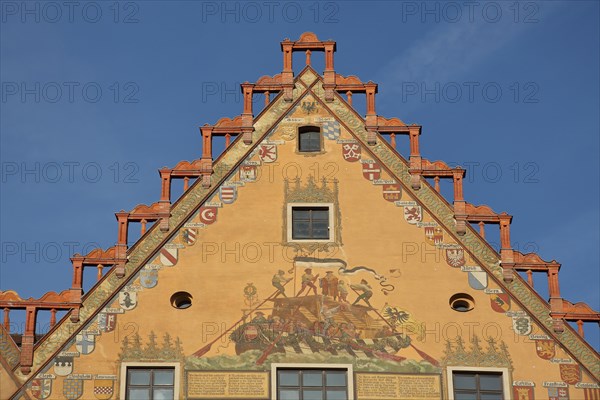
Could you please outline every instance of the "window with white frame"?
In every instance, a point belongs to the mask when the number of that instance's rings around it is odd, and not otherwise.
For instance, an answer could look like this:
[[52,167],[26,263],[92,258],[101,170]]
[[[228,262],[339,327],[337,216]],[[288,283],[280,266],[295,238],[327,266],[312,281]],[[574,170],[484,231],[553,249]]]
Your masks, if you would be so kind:
[[459,371],[452,371],[453,400],[505,400],[503,387],[504,385],[502,372]]
[[124,362],[121,364],[120,379],[120,399],[125,400],[175,400],[180,398],[180,364],[173,362],[161,362],[157,363],[139,362]]
[[298,150],[301,152],[321,152],[321,137],[322,137],[320,129],[318,126],[305,126],[299,127],[298,134]]
[[174,368],[141,368],[128,368],[127,373],[127,400],[174,400]]
[[278,400],[345,400],[349,399],[348,370],[341,368],[277,368],[276,387]]
[[335,240],[333,227],[334,221],[333,208],[333,204],[329,203],[289,203],[287,213],[287,237],[288,241],[314,241],[329,242]]

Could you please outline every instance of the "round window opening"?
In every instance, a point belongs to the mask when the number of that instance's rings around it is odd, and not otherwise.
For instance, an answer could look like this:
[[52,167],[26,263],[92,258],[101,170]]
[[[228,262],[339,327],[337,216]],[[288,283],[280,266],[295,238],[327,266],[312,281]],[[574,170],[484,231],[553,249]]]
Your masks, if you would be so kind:
[[474,300],[470,295],[464,293],[460,293],[452,296],[449,301],[450,307],[454,310],[458,312],[467,312],[473,309],[475,305]]
[[186,292],[178,292],[174,294],[173,294],[170,299],[171,303],[172,306],[177,309],[186,309],[192,306],[192,297],[190,293]]

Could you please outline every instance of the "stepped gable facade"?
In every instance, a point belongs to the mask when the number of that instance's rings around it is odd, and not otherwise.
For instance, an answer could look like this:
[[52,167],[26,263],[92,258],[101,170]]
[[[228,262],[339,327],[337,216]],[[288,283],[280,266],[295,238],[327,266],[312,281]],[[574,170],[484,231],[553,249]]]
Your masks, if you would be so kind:
[[[28,300],[11,290],[0,292],[4,320],[0,330],[0,399],[348,399],[369,400],[483,398],[490,399],[600,399],[600,355],[584,340],[584,324],[600,322],[600,314],[586,304],[562,299],[559,286],[560,263],[510,248],[511,215],[469,203],[463,189],[464,169],[424,158],[419,142],[423,127],[376,114],[377,83],[339,74],[334,68],[335,40],[321,40],[308,31],[297,40],[282,40],[283,66],[281,73],[241,84],[244,102],[242,114],[200,127],[202,154],[198,159],[159,169],[161,188],[158,202],[117,212],[117,245],[72,256],[73,279],[68,289]],[[10,331],[10,312],[17,309],[26,311],[26,329],[20,336]],[[501,248],[497,252],[484,238],[490,224],[500,227]],[[52,329],[44,336],[35,331],[37,314],[50,312]],[[550,298],[545,300],[533,288],[533,274],[547,277]],[[440,178],[453,181],[453,198],[447,200],[439,193]],[[314,52],[325,53],[325,71],[319,74],[310,64]],[[351,105],[353,96],[366,95],[366,115],[360,115]],[[306,55],[306,66],[293,72],[292,54],[299,51]],[[84,293],[83,270],[98,275],[98,282]],[[128,247],[128,231],[133,223],[141,228],[141,238]],[[225,152],[215,157],[212,144],[215,136],[225,137]],[[183,194],[174,197],[170,185],[175,178],[184,180]],[[395,148],[398,140],[409,140],[410,154],[400,154]],[[255,95],[264,95],[264,107],[255,111]],[[63,319],[55,320],[59,310],[69,311]],[[575,331],[566,321],[578,322]]]

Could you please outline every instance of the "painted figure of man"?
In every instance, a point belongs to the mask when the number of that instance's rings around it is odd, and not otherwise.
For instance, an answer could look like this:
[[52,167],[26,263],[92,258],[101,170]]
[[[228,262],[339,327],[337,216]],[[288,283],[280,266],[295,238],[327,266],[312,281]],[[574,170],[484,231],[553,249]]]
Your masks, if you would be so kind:
[[[312,269],[310,268],[306,268],[301,280],[301,288],[297,295],[297,297],[301,295],[307,287],[312,288],[313,291],[316,296],[317,294],[317,288],[314,283],[318,277],[320,275],[313,276],[312,273]],[[310,288],[308,292],[309,294],[310,292]]]
[[323,333],[327,334],[329,327],[330,327],[335,323],[334,320],[335,315],[338,311],[340,308],[340,306],[334,307],[331,308],[324,304],[323,304],[321,308],[321,314],[324,321],[325,322],[323,330]]
[[337,291],[338,289],[339,300],[342,302],[348,303],[347,297],[348,293],[348,287],[346,286],[346,282],[342,280],[340,280],[339,279]]
[[285,272],[286,271],[280,270],[273,276],[272,281],[272,285],[285,297],[286,297],[284,285],[291,280],[293,279],[291,278],[287,278],[284,276]]
[[254,323],[262,324],[267,323],[267,320],[264,313],[260,311],[255,312],[255,316],[252,320],[253,324]]
[[352,289],[356,290],[357,291],[362,292],[354,302],[352,305],[356,305],[360,300],[364,300],[370,307],[369,299],[373,296],[373,292],[371,287],[365,279],[362,279],[360,283],[361,284],[354,284],[350,285]]
[[329,296],[336,300],[338,296],[338,278],[334,276],[332,271],[327,271],[325,277],[321,279],[322,293],[324,295]]

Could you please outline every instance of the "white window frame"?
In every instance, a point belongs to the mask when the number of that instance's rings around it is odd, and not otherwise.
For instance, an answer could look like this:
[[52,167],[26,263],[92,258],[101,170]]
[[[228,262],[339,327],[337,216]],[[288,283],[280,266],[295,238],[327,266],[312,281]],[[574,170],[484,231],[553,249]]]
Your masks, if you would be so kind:
[[454,400],[453,374],[456,370],[456,372],[465,372],[480,373],[493,372],[502,374],[502,379],[503,395],[505,400],[512,400],[512,393],[508,368],[484,367],[468,367],[448,366],[446,372],[447,377],[448,399],[450,400]]
[[174,367],[174,399],[180,399],[180,363],[146,362],[123,362],[121,365],[120,377],[119,394],[119,400],[126,400],[127,388],[127,369],[132,367],[135,368],[165,368]]
[[[335,242],[336,238],[335,237],[334,214],[334,203],[287,203],[287,241],[290,242],[304,243],[308,242],[325,243]],[[329,224],[329,239],[293,239],[293,230],[292,209],[296,207],[324,207],[328,208]]]
[[348,399],[354,399],[353,364],[322,364],[288,363],[271,363],[271,396],[272,400],[278,400],[277,375],[278,369],[325,369],[323,370],[334,369],[346,370],[347,374],[347,387]]

